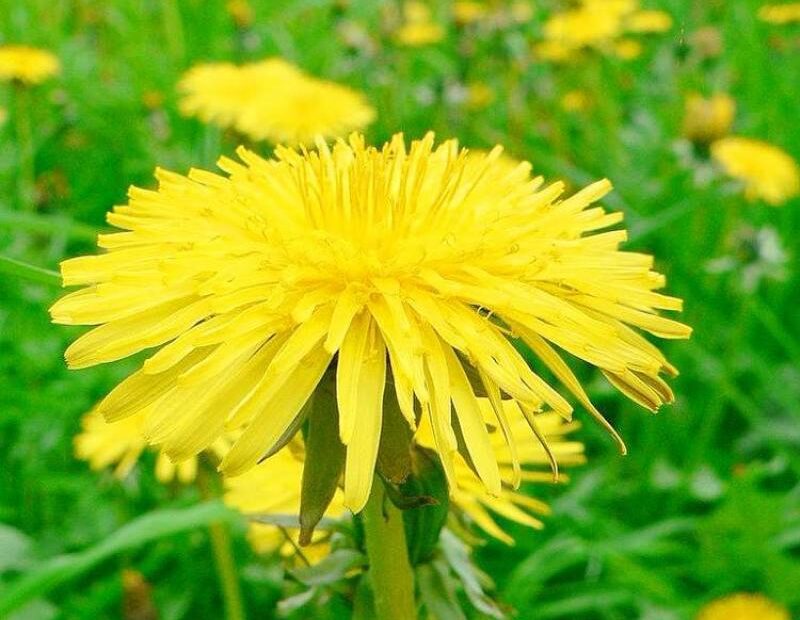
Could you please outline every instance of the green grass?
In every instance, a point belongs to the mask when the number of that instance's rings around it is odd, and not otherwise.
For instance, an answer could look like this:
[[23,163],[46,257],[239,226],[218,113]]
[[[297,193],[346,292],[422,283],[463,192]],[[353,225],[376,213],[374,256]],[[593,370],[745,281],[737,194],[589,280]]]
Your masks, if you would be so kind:
[[[17,618],[115,618],[123,612],[122,569],[135,567],[152,584],[154,600],[164,619],[221,617],[222,604],[206,529],[188,526],[208,523],[190,511],[200,498],[198,490],[159,486],[147,465],[122,484],[74,459],[71,446],[81,415],[133,366],[129,363],[67,373],[61,353],[79,331],[50,325],[46,309],[60,293],[49,274],[63,258],[91,251],[93,231],[104,228],[104,212],[123,201],[128,185],[152,186],[155,165],[184,172],[192,165],[211,166],[219,153],[231,154],[238,140],[178,115],[174,86],[181,72],[198,60],[245,61],[279,53],[312,72],[365,90],[380,112],[368,136],[377,143],[399,130],[414,138],[430,129],[475,148],[504,143],[511,155],[532,160],[535,171],[579,185],[606,176],[617,188],[606,204],[625,213],[632,249],[653,253],[672,293],[686,299],[685,321],[696,329],[692,340],[665,346],[682,375],[675,383],[677,404],[652,417],[610,391],[592,372],[583,375],[595,400],[625,436],[631,455],[621,458],[602,431],[587,423],[582,432],[590,458],[566,486],[536,490],[555,506],[543,533],[508,525],[518,541],[514,548],[491,542],[477,552],[480,564],[496,581],[499,598],[518,609],[520,618],[677,620],[691,617],[704,601],[738,590],[762,591],[800,614],[800,281],[797,258],[800,200],[775,208],[745,201],[735,186],[679,141],[684,95],[691,90],[731,92],[738,104],[735,133],[772,141],[799,158],[800,27],[768,27],[754,19],[758,1],[699,2],[654,0],[642,4],[670,12],[677,22],[671,33],[644,38],[645,54],[630,63],[597,57],[564,68],[529,62],[528,48],[552,2],[538,3],[534,22],[502,33],[451,33],[441,45],[400,50],[383,39],[371,55],[347,48],[338,34],[344,20],[356,20],[379,38],[381,7],[393,3],[354,0],[341,12],[332,0],[260,0],[252,29],[237,31],[220,1],[181,0],[172,14],[170,0],[22,0],[0,10],[0,42],[24,42],[52,49],[63,60],[62,76],[33,90],[31,106],[38,202],[34,213],[21,212],[13,89],[0,83],[0,104],[12,114],[0,131],[0,254],[9,258],[0,263],[0,601],[33,574],[56,574]],[[236,521],[233,546],[249,617],[272,617],[284,580],[278,562],[252,554]],[[749,290],[743,283],[753,246],[733,246],[732,233],[745,227],[774,230],[787,254],[781,278],[765,277]],[[121,526],[163,509],[176,511],[173,534],[103,552]],[[471,112],[448,97],[459,83],[475,80],[492,85],[498,97],[487,109]],[[698,61],[690,36],[703,25],[717,28],[723,41],[720,56]],[[594,104],[585,113],[567,113],[558,105],[562,94],[584,89]],[[54,557],[84,561],[95,560],[59,577]],[[710,260],[733,255],[734,268],[720,273],[708,269]],[[152,90],[163,94],[164,106],[150,110],[141,99]],[[329,617],[340,617],[341,607],[330,605]]]

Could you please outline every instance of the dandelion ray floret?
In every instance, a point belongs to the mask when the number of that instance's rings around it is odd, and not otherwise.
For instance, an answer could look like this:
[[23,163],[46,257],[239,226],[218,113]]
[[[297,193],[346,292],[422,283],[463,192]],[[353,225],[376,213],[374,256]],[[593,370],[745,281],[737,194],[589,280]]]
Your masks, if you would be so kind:
[[81,368],[156,349],[140,369],[117,386],[97,408],[109,421],[144,414],[144,434],[177,461],[193,456],[226,431],[243,430],[220,466],[230,476],[248,471],[289,431],[326,372],[334,372],[341,442],[347,447],[343,502],[357,512],[369,496],[381,434],[384,391],[393,396],[412,430],[424,415],[451,486],[455,484],[453,459],[461,436],[470,461],[490,493],[500,492],[501,476],[475,393],[486,391],[503,428],[502,399],[514,399],[534,426],[542,403],[568,420],[573,408],[518,352],[513,340],[523,340],[575,398],[601,419],[562,354],[567,353],[599,368],[615,387],[652,411],[674,398],[662,376],[677,372],[640,331],[664,338],[686,338],[690,328],[657,312],[681,310],[681,300],[657,292],[665,283],[648,255],[620,251],[626,232],[608,229],[622,219],[595,204],[612,189],[604,180],[563,199],[564,185],[530,177],[530,164],[498,165],[501,149],[472,157],[453,140],[436,146],[432,133],[407,145],[400,134],[381,148],[368,147],[360,134],[330,146],[320,141],[315,150],[278,148],[270,160],[240,148],[239,162],[223,157],[218,164],[227,176],[192,169],[188,176],[157,170],[158,190],[131,189],[129,203],[110,212],[108,222],[124,231],[98,237],[103,254],[66,260],[62,265],[64,284],[84,287],[59,300],[50,311],[56,323],[96,325],[66,350],[69,367]]

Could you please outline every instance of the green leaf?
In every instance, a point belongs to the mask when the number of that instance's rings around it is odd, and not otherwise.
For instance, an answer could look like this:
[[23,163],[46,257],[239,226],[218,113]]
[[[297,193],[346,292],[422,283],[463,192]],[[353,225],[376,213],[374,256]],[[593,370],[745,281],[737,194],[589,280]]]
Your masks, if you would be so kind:
[[221,521],[235,522],[240,516],[217,500],[188,507],[158,510],[146,514],[125,525],[96,545],[80,552],[57,556],[43,562],[4,588],[0,594],[0,617],[5,617],[14,610],[68,581],[81,575],[111,556],[161,538]]
[[421,597],[430,618],[439,618],[451,620],[466,620],[466,617],[460,607],[456,594],[454,581],[447,572],[446,566],[442,566],[438,563],[426,563],[417,567],[415,574]]
[[0,573],[12,570],[21,570],[28,566],[32,561],[31,552],[31,541],[24,533],[10,526],[4,524],[0,524]]
[[351,570],[365,566],[367,562],[366,557],[358,551],[351,549],[339,549],[329,554],[319,563],[292,571],[292,575],[303,584],[309,586],[317,586],[331,584],[344,579]]
[[458,576],[468,598],[475,609],[493,618],[501,620],[506,617],[500,608],[484,591],[484,587],[494,587],[491,579],[476,566],[470,559],[468,547],[453,534],[445,529],[440,536],[440,545],[445,559],[454,573]]
[[314,397],[314,403],[309,412],[308,419],[308,429],[305,444],[306,453],[302,479],[300,513],[300,530],[299,545],[310,544],[315,527],[323,517],[336,491],[345,461],[345,448],[339,437],[339,420],[335,395],[330,380],[319,387]]

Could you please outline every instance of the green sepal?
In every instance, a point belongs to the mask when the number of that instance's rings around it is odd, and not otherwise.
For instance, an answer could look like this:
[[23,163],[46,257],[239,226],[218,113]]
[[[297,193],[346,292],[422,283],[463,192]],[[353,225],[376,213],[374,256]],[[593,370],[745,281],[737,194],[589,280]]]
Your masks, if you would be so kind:
[[336,400],[331,382],[325,381],[317,389],[312,406],[308,413],[308,423],[305,441],[306,452],[301,491],[299,544],[303,546],[310,543],[315,528],[324,515],[336,491],[345,462],[345,447],[341,442],[339,436],[339,421]]
[[383,406],[383,419],[379,449],[376,466],[379,473],[385,480],[395,485],[403,483],[412,472],[412,459],[411,455],[412,443],[412,432],[408,422],[401,412],[394,390],[388,389],[384,391]]
[[[426,498],[426,503],[420,506],[404,510],[403,515],[410,560],[413,566],[428,559],[435,550],[440,533],[447,519],[449,511],[449,489],[444,471],[435,452],[417,445],[412,453],[412,473],[399,488],[401,495],[407,498]],[[436,503],[428,503],[432,500]]]

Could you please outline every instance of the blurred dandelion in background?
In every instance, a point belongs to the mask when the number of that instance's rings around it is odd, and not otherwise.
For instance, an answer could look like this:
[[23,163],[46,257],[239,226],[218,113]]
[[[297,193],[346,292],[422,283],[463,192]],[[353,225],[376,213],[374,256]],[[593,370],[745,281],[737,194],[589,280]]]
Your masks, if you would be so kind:
[[696,620],[790,620],[790,616],[787,610],[762,594],[750,593],[741,593],[727,596],[714,601],[703,607],[697,616]]
[[215,63],[199,65],[189,70],[180,82],[178,88],[182,96],[180,105],[182,113],[225,128],[231,128],[251,139],[291,145],[310,144],[318,137],[330,138],[345,135],[354,130],[362,130],[375,119],[375,111],[362,94],[339,84],[314,78],[295,66],[279,58],[272,58],[239,66],[228,63]]
[[403,4],[402,21],[394,33],[395,40],[401,45],[413,47],[434,44],[442,40],[446,34],[443,26],[435,21],[431,9],[426,3],[413,0],[409,0]]
[[761,200],[773,206],[779,206],[800,193],[800,168],[795,160],[787,153],[778,147],[762,141],[738,136],[730,136],[714,142],[711,146],[712,157],[719,163],[727,174],[743,183],[746,197],[750,200]]
[[692,92],[687,95],[686,100],[682,133],[688,140],[701,144],[708,144],[728,135],[733,125],[736,111],[736,103],[732,97],[724,93],[717,93],[707,98],[698,93]]
[[766,4],[759,9],[758,16],[761,20],[772,24],[781,25],[800,22],[800,3],[788,3],[786,4]]
[[15,80],[30,85],[39,84],[59,73],[60,69],[60,63],[57,57],[47,50],[21,45],[0,45],[0,80],[11,81]]

